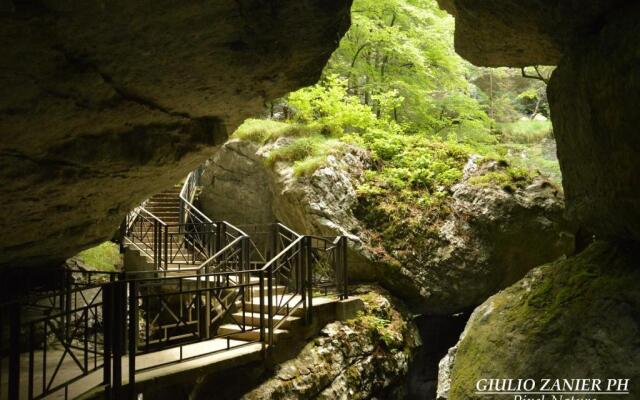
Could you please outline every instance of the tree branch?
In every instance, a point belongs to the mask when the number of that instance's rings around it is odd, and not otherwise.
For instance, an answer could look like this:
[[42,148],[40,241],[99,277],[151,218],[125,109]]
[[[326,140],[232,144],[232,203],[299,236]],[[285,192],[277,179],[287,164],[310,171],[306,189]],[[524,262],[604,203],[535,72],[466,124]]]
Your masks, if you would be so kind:
[[522,77],[526,78],[539,80],[544,82],[545,84],[549,84],[549,79],[545,77],[544,76],[540,71],[538,66],[533,66],[534,69],[536,73],[536,75],[531,75],[527,74],[526,69],[526,67],[521,67],[521,69]]

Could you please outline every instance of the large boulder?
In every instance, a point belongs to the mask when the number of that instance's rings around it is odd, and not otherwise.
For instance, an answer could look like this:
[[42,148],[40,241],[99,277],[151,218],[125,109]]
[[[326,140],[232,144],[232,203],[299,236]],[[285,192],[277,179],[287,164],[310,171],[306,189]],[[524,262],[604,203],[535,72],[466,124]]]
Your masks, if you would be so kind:
[[490,298],[474,311],[458,344],[441,363],[439,397],[451,399],[486,399],[495,397],[476,394],[476,380],[483,378],[520,378],[537,380],[539,388],[543,378],[567,378],[630,379],[630,398],[637,399],[640,389],[640,287],[636,284],[640,278],[638,263],[640,251],[636,244],[618,247],[602,242],[596,242],[579,255],[536,268],[516,284]]
[[363,171],[372,166],[366,151],[350,146],[339,157],[329,156],[324,165],[308,176],[297,176],[290,163],[280,161],[271,166],[267,162],[270,152],[289,143],[289,138],[283,137],[263,146],[244,140],[232,139],[213,157],[204,175],[204,186],[201,196],[201,209],[218,219],[225,219],[237,224],[267,223],[277,219],[301,233],[323,235],[346,235],[350,237],[349,268],[351,279],[359,281],[377,281],[407,302],[416,312],[445,315],[473,308],[497,291],[517,281],[531,268],[573,251],[573,235],[563,216],[563,200],[557,188],[542,178],[536,178],[527,187],[503,187],[484,178],[499,175],[507,167],[497,162],[472,161],[467,165],[465,179],[453,186],[443,209],[447,210],[433,220],[425,214],[423,222],[407,229],[399,226],[401,239],[393,241],[380,240],[381,234],[368,224],[368,216],[357,191]]
[[0,265],[55,265],[84,248],[109,238],[121,222],[125,213],[145,198],[177,182],[206,159],[246,117],[260,113],[266,101],[315,82],[349,24],[351,0],[288,0],[124,1],[0,1],[0,79],[3,89],[0,95],[0,171],[2,212],[0,242]]
[[417,329],[411,321],[408,313],[402,304],[383,291],[373,288],[360,288],[355,295],[364,301],[365,309],[357,318],[343,322],[335,322],[330,324],[293,359],[278,366],[273,376],[241,398],[245,400],[296,399],[368,399],[372,398],[399,399],[404,398],[404,382],[414,353],[421,344]]

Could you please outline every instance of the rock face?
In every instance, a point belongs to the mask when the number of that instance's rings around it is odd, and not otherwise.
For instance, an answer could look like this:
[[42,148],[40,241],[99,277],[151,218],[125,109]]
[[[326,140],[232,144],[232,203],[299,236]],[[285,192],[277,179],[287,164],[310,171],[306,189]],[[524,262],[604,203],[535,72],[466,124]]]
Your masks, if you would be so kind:
[[300,233],[305,232],[327,235],[344,234],[354,236],[349,232],[356,231],[359,223],[351,211],[356,198],[353,178],[360,174],[367,164],[366,155],[354,148],[339,159],[329,156],[327,166],[318,170],[310,177],[296,177],[289,163],[279,162],[271,168],[266,162],[269,152],[278,147],[288,144],[290,139],[284,137],[262,147],[252,141],[233,139],[226,143],[212,158],[203,176],[203,190],[200,196],[202,210],[215,219],[223,219],[239,225],[249,223],[256,224],[273,222],[276,218]]
[[526,274],[531,268],[573,251],[573,235],[563,216],[563,201],[556,188],[544,179],[538,178],[528,187],[511,193],[493,185],[481,187],[465,181],[454,186],[450,208],[454,211],[441,222],[436,236],[427,239],[421,254],[409,255],[402,272],[420,285],[420,295],[433,313],[450,314],[474,307],[492,294],[516,281]]
[[640,250],[637,246],[617,247],[601,242],[596,242],[580,255],[534,269],[521,281],[489,299],[475,310],[458,345],[441,364],[441,378],[439,385],[441,398],[456,399],[484,399],[492,397],[475,395],[475,383],[477,379],[490,377],[563,378],[630,378],[630,398],[637,398],[640,388],[640,319],[637,312],[640,308],[640,288],[637,284],[640,274],[637,264]]
[[640,118],[636,105],[640,102],[640,71],[637,67],[640,62],[637,44],[640,39],[640,5],[636,4],[609,16],[609,21],[595,37],[588,41],[588,46],[582,46],[569,53],[554,73],[549,88],[549,95],[569,214],[602,238],[640,240],[640,138],[637,134]]
[[55,264],[91,245],[109,238],[129,209],[152,194],[176,182],[211,155],[215,147],[248,116],[260,113],[265,101],[314,82],[349,24],[350,0],[273,1],[231,0],[171,2],[161,1],[94,1],[72,2],[57,0],[22,2],[8,0],[0,3],[0,79],[3,89],[0,99],[0,169],[3,231],[0,237],[0,265],[16,264],[25,265]]
[[600,26],[603,18],[607,13],[627,3],[623,0],[591,0],[578,2],[566,0],[492,0],[485,1],[464,0],[438,0],[440,6],[456,16],[455,44],[457,52],[474,64],[486,66],[509,66],[518,67],[537,64],[554,65],[558,63],[564,51],[578,44]]
[[[407,302],[415,312],[443,315],[459,312],[477,306],[493,293],[517,281],[531,268],[573,251],[573,238],[562,216],[563,202],[556,188],[540,178],[527,188],[508,192],[495,185],[479,185],[471,183],[473,178],[494,172],[502,167],[496,163],[480,168],[473,163],[469,163],[465,180],[453,187],[448,206],[451,211],[434,224],[437,228],[427,235],[423,232],[408,232],[405,241],[411,245],[409,250],[380,249],[374,242],[375,233],[368,229],[355,211],[359,202],[356,190],[359,178],[369,162],[365,151],[352,148],[342,157],[329,156],[326,164],[309,176],[295,176],[290,165],[280,162],[269,168],[265,162],[270,150],[287,143],[287,137],[261,147],[249,141],[233,140],[224,145],[213,158],[204,178],[206,183],[201,196],[203,210],[210,215],[238,224],[272,222],[274,217],[301,233],[325,235],[343,234],[350,237],[349,271],[352,279],[362,281],[376,281]],[[269,219],[255,221],[257,216]]]
[[403,381],[408,371],[409,364],[415,350],[421,343],[416,327],[408,319],[408,315],[402,306],[382,291],[370,291],[360,290],[357,295],[364,300],[365,310],[361,316],[345,322],[335,322],[328,325],[322,330],[321,334],[304,348],[296,358],[279,365],[273,377],[242,397],[243,400],[293,399],[366,399],[378,397],[388,399],[403,398]]
[[535,269],[522,281],[491,298],[475,311],[459,344],[442,363],[441,394],[451,399],[476,399],[474,381],[481,377],[575,378],[596,377],[622,377],[631,379],[631,397],[635,398],[640,388],[640,355],[638,310],[640,306],[640,292],[637,287],[637,244],[640,239],[640,157],[640,140],[637,135],[640,116],[635,107],[640,98],[637,43],[640,36],[640,6],[637,2],[592,0],[579,2],[497,0],[493,1],[439,0],[456,18],[456,49],[472,62],[489,66],[558,63],[549,86],[549,97],[569,217],[608,243],[598,242],[577,256]]

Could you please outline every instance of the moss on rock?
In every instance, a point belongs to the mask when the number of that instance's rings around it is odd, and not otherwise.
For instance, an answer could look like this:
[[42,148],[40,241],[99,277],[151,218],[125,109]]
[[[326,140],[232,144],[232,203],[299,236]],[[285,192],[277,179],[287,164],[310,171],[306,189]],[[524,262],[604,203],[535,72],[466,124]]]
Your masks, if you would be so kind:
[[631,394],[640,396],[640,287],[636,284],[640,278],[640,271],[637,266],[640,249],[635,247],[615,246],[602,242],[593,244],[581,254],[536,268],[516,284],[490,298],[474,312],[452,357],[450,372],[450,384],[449,399],[486,399],[491,397],[475,395],[475,382],[481,378],[631,378]]
[[362,286],[356,289],[354,294],[363,300],[366,308],[356,318],[343,322],[335,322],[328,325],[322,330],[321,334],[304,348],[296,358],[279,365],[274,376],[244,396],[243,400],[274,399],[334,399],[339,398],[366,399],[376,396],[389,399],[402,397],[403,380],[406,375],[415,349],[420,344],[418,331],[413,323],[409,321],[409,315],[403,305],[379,288]]

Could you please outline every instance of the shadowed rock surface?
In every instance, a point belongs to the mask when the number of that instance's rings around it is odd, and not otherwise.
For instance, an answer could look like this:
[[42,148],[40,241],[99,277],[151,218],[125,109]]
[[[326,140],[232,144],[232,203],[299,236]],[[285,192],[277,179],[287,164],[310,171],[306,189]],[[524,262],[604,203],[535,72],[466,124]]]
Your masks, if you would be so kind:
[[325,63],[349,25],[350,0],[273,1],[239,0],[169,2],[165,1],[73,1],[53,0],[37,2],[4,1],[0,5],[0,83],[3,89],[0,99],[0,178],[3,183],[0,194],[3,205],[0,264],[27,265],[56,264],[82,249],[110,237],[128,210],[152,194],[172,185],[210,156],[217,145],[247,117],[261,112],[265,101],[316,81]]
[[626,3],[624,0],[591,0],[587,1],[555,0],[438,0],[440,6],[448,11],[456,17],[455,43],[457,53],[477,65],[496,67],[501,66],[509,66],[518,67],[536,64],[551,65],[557,64],[565,51],[582,42],[584,38],[600,28],[603,18],[611,11]]
[[477,379],[491,377],[523,377],[539,380],[545,378],[599,378],[622,377],[631,379],[629,398],[636,399],[640,386],[640,288],[637,284],[640,274],[638,263],[639,252],[637,246],[617,247],[598,241],[579,255],[534,269],[518,283],[489,299],[474,311],[459,342],[440,363],[439,398],[460,399],[498,399],[506,396],[477,395],[475,387]]
[[640,136],[637,131],[640,124],[640,113],[637,106],[640,102],[640,54],[637,49],[640,38],[640,4],[636,4],[609,16],[607,25],[594,37],[568,54],[553,74],[549,87],[549,96],[569,214],[571,218],[579,221],[602,238],[640,240]]
[[640,361],[639,332],[638,252],[637,243],[640,238],[640,143],[637,133],[640,115],[636,110],[640,97],[637,42],[640,38],[640,3],[625,1],[512,1],[439,0],[456,16],[456,49],[473,63],[490,66],[558,63],[549,85],[549,99],[564,187],[568,216],[582,227],[608,242],[597,242],[577,256],[537,268],[519,282],[488,300],[474,312],[459,343],[441,362],[439,392],[440,398],[459,399],[489,398],[475,394],[475,380],[481,377],[574,378],[624,377],[631,379],[630,396],[637,399]]

